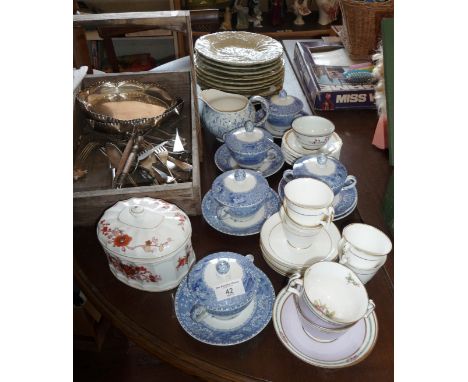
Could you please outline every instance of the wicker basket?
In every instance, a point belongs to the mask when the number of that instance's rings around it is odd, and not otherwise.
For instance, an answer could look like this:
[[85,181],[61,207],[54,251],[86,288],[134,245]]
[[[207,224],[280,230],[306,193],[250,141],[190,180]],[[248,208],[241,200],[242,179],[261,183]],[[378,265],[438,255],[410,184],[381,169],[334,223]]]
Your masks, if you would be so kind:
[[351,59],[368,59],[373,53],[377,46],[379,39],[382,19],[388,17],[393,17],[394,1],[392,0],[385,2],[375,2],[371,3],[353,0],[340,0],[340,5],[343,22],[343,28],[340,34],[341,39]]

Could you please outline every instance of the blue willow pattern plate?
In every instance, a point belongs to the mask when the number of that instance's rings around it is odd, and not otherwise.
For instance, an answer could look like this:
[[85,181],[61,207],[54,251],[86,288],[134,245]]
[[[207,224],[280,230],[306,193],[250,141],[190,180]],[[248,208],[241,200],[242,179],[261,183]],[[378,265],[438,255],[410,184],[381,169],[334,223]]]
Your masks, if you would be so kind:
[[[349,189],[340,191],[334,198],[332,205],[335,211],[335,215],[333,221],[341,220],[346,217],[353,212],[357,205],[357,200],[358,196],[356,187],[352,187]],[[284,199],[284,188],[287,182],[283,177],[279,182],[278,189],[278,194],[281,201]]]
[[[261,163],[259,165],[255,170],[260,172],[264,177],[268,177],[278,172],[283,166],[284,162],[284,158],[280,147],[272,142],[271,143],[271,148],[275,149],[276,156],[274,160],[266,159]],[[223,145],[219,147],[215,154],[214,159],[215,163],[219,170],[223,172],[235,169],[240,168],[239,164],[235,161],[225,143]]]
[[259,233],[263,224],[270,216],[279,211],[280,207],[280,201],[277,193],[270,188],[267,189],[268,194],[260,210],[254,215],[263,214],[258,218],[254,218],[252,222],[247,221],[237,226],[233,226],[218,218],[217,213],[217,208],[221,205],[213,198],[211,190],[206,193],[202,201],[202,214],[206,222],[213,228],[222,233],[235,236],[244,236],[253,235]]
[[176,292],[175,301],[175,310],[178,321],[184,330],[191,336],[197,340],[207,344],[219,346],[226,346],[235,345],[251,339],[261,332],[267,325],[271,319],[272,315],[272,311],[275,299],[275,293],[272,285],[269,279],[259,268],[255,269],[256,276],[259,280],[258,292],[254,298],[256,302],[254,310],[252,314],[242,326],[229,330],[218,330],[206,325],[203,321],[199,322],[194,321],[191,317],[191,311],[197,300],[192,297],[187,286],[187,277],[185,276]]

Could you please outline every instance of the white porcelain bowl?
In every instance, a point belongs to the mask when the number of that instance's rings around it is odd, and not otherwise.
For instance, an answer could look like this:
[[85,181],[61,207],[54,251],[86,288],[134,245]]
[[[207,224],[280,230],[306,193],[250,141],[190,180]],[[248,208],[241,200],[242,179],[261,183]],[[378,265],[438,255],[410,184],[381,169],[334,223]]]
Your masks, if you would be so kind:
[[303,116],[296,119],[292,122],[292,128],[300,145],[306,149],[311,150],[317,150],[326,144],[335,130],[334,124],[329,120],[325,118],[317,116]]

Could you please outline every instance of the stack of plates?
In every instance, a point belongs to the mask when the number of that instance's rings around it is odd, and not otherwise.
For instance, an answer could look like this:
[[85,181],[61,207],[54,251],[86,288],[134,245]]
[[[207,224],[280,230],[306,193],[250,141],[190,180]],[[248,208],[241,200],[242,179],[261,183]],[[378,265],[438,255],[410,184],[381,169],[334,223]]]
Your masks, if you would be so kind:
[[260,233],[260,245],[263,256],[268,265],[278,273],[284,276],[289,276],[296,272],[303,274],[306,269],[313,264],[324,259],[332,251],[331,261],[335,260],[338,255],[338,244],[341,238],[341,235],[337,227],[332,223],[315,236],[314,241],[311,246],[305,249],[300,249],[293,247],[288,243],[284,232],[281,218],[279,213],[275,213],[264,223]]
[[298,141],[292,129],[290,129],[283,135],[281,147],[282,152],[285,160],[289,165],[293,165],[296,160],[304,156],[309,155],[323,153],[334,157],[339,160],[341,149],[343,143],[341,139],[336,132],[333,133],[328,142],[324,146],[317,150],[309,150],[302,147]]
[[284,77],[283,47],[280,43],[270,37],[254,33],[230,31],[211,34],[200,37],[195,44],[195,65],[198,82],[202,89],[212,88],[227,92],[249,96],[254,95],[260,95],[265,96],[277,93],[282,89]]

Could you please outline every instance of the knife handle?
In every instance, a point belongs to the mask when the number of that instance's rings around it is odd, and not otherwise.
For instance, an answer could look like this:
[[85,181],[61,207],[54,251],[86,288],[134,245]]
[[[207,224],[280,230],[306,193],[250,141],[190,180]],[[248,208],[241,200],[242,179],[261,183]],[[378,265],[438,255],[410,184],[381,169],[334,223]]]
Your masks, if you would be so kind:
[[116,178],[117,180],[116,185],[118,188],[122,186],[125,179],[129,173],[130,169],[136,158],[137,154],[140,144],[140,135],[135,141],[132,137],[131,140],[135,142],[131,148],[131,150],[124,165],[121,173],[117,176],[117,174],[116,173]]
[[134,129],[131,134],[131,135],[123,152],[118,166],[116,170],[115,178],[118,178],[122,172],[124,167],[127,162],[128,157],[131,151],[133,146],[136,133],[136,129]]

